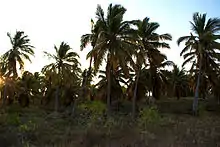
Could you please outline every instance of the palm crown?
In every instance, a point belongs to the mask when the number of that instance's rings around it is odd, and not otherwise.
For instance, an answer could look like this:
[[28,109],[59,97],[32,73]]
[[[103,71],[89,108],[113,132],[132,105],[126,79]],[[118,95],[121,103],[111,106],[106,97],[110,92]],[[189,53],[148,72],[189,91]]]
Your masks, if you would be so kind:
[[18,76],[17,69],[17,62],[20,66],[19,70],[20,69],[21,71],[24,67],[24,63],[23,59],[25,59],[31,62],[31,60],[29,56],[32,55],[33,57],[34,53],[33,48],[35,48],[31,45],[30,44],[30,40],[29,40],[27,35],[26,34],[25,36],[23,31],[17,31],[14,37],[10,36],[12,35],[8,33],[7,34],[10,40],[12,47],[11,49],[4,54],[3,53],[2,59],[3,59],[5,63],[5,67],[7,67],[7,71],[6,75],[9,76],[11,76],[12,73],[14,78]]
[[[183,50],[181,51],[180,55],[184,57],[185,61],[184,60],[183,66],[188,63],[193,63],[191,69],[195,69],[196,66],[198,69],[198,61],[201,57],[202,54],[203,61],[200,62],[207,62],[202,65],[208,64],[212,67],[216,68],[217,66],[215,61],[217,61],[220,54],[216,52],[216,49],[220,49],[220,45],[217,41],[220,37],[217,33],[220,31],[220,19],[216,18],[212,18],[206,19],[206,14],[204,14],[194,13],[192,22],[190,22],[192,31],[194,32],[189,35],[190,36],[185,36],[181,37],[177,40],[178,46],[181,42],[185,41],[185,46]],[[204,69],[205,70],[203,65],[202,69]],[[201,46],[200,48],[198,47]]]
[[55,62],[45,66],[43,69],[43,73],[44,72],[47,70],[53,70],[58,74],[64,74],[64,71],[68,71],[68,70],[72,71],[74,68],[77,69],[79,64],[78,59],[79,55],[76,52],[70,51],[71,49],[69,45],[63,42],[62,42],[59,47],[59,48],[56,46],[54,46],[55,52],[55,54],[47,53],[49,52],[44,52],[46,56],[50,58],[51,59],[55,60]]

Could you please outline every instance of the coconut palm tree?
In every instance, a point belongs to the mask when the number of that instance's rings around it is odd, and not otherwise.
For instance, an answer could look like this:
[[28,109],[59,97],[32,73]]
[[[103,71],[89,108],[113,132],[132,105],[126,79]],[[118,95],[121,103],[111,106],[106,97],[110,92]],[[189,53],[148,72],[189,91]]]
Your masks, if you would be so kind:
[[[154,71],[154,74],[156,70],[155,67],[161,63],[166,57],[166,56],[161,53],[158,49],[161,48],[170,48],[169,44],[163,41],[170,40],[172,40],[172,36],[169,34],[160,34],[156,33],[156,32],[160,25],[158,23],[154,22],[150,22],[150,19],[147,17],[142,20],[138,20],[131,22],[138,28],[136,29],[135,30],[135,38],[134,36],[135,42],[138,46],[139,50],[141,50],[142,54],[142,56],[144,56],[146,60],[141,60],[144,62],[141,64],[149,64],[149,66],[152,72],[151,74],[152,76]],[[153,92],[154,89],[152,89],[152,93],[154,94],[156,92]],[[153,95],[154,97],[157,95]]]
[[183,92],[186,88],[187,90],[188,84],[188,75],[187,77],[185,70],[183,69],[179,69],[181,68],[177,67],[177,65],[174,65],[174,67],[172,71],[171,70],[171,74],[169,79],[171,83],[174,95],[176,96],[179,101],[181,94],[182,96],[181,92]]
[[[59,91],[61,86],[62,86],[68,81],[63,81],[68,79],[64,77],[78,76],[78,72],[80,71],[79,67],[79,63],[78,61],[79,55],[75,52],[71,51],[71,47],[66,43],[62,42],[59,47],[55,46],[54,45],[55,53],[56,54],[47,53],[49,52],[44,52],[47,57],[54,60],[54,62],[50,64],[45,66],[42,70],[43,74],[44,73],[49,70],[52,71],[53,71],[53,73],[57,75],[56,81],[54,81],[54,83],[56,86],[56,90],[55,107],[55,111],[59,110],[58,109],[59,95],[60,95]],[[68,80],[70,80],[69,77]]]
[[114,5],[110,4],[108,8],[107,15],[105,15],[103,10],[100,5],[97,6],[96,17],[97,15],[97,20],[96,24],[98,27],[98,37],[94,48],[88,53],[88,57],[93,57],[94,61],[94,66],[95,70],[99,69],[100,66],[105,58],[107,57],[106,74],[107,79],[108,83],[107,90],[107,100],[108,114],[110,114],[111,96],[110,97],[111,89],[111,78],[110,76],[115,73],[115,69],[120,65],[124,72],[128,75],[128,70],[126,60],[124,60],[126,56],[130,56],[129,51],[133,49],[130,44],[127,40],[129,40],[129,36],[128,35],[130,30],[130,26],[128,21],[123,21],[123,17],[126,11],[126,10],[123,6],[119,5]]
[[[3,100],[4,102],[6,99],[6,97],[13,98],[10,96],[6,96],[9,94],[11,95],[12,93],[6,91],[10,91],[9,89],[7,90],[7,86],[8,88],[6,81],[11,81],[11,75],[13,79],[14,79],[18,77],[17,68],[17,62],[21,68],[18,69],[23,70],[24,66],[24,59],[29,60],[31,63],[30,55],[33,56],[34,56],[34,52],[33,48],[35,48],[31,45],[30,44],[30,40],[29,40],[27,35],[25,35],[23,31],[16,31],[16,33],[13,38],[10,33],[6,33],[9,38],[12,46],[11,49],[2,55],[1,60],[1,73],[5,78],[5,84],[3,92],[4,93]],[[12,82],[11,82],[10,83],[14,83]],[[13,84],[9,84],[11,85]]]
[[30,40],[27,35],[25,35],[23,31],[16,31],[16,33],[13,38],[10,33],[7,33],[7,35],[9,38],[12,46],[10,50],[3,54],[2,59],[6,62],[7,66],[7,70],[6,75],[8,77],[12,75],[15,79],[18,75],[17,70],[17,63],[18,63],[20,67],[19,69],[22,70],[24,67],[24,59],[25,59],[31,62],[30,55],[33,56],[34,56],[34,52],[33,48],[35,48],[31,45],[30,44]]
[[178,46],[181,42],[185,42],[185,46],[180,55],[184,57],[185,61],[184,60],[183,66],[188,63],[193,63],[191,69],[196,69],[198,72],[198,76],[196,84],[195,97],[193,103],[193,111],[195,115],[197,112],[198,101],[199,93],[199,89],[201,76],[207,73],[208,73],[208,67],[217,68],[218,68],[218,64],[219,63],[215,62],[219,60],[219,55],[216,51],[220,49],[220,45],[217,41],[220,37],[219,38],[220,24],[220,19],[218,18],[210,18],[207,20],[206,14],[199,14],[198,12],[193,14],[193,21],[190,22],[191,26],[192,33],[188,36],[186,36],[180,37],[177,41]]
[[[123,98],[124,94],[123,96],[122,85],[121,87],[120,82],[124,82],[121,76],[123,75],[121,70],[117,70],[116,73],[117,74],[111,75],[111,91],[112,89],[111,96],[111,102],[117,105],[118,104],[119,104],[120,99]],[[98,76],[100,80],[95,86],[97,87],[98,94],[97,94],[95,98],[98,100],[102,100],[102,101],[106,102],[107,98],[106,100],[107,93],[106,89],[108,85],[108,83],[106,75],[106,71],[101,71],[103,70],[99,71],[99,76]]]
[[[92,47],[92,49],[94,48],[98,37],[98,25],[95,25],[93,19],[91,19],[91,33],[89,34],[85,34],[81,36],[81,43],[80,48],[81,52],[89,43]],[[87,69],[84,75],[85,78],[84,79],[83,86],[82,84],[83,89],[83,93],[82,97],[86,96],[85,95],[85,87],[89,77],[91,76],[92,72],[92,62],[93,56],[88,57],[90,58],[89,68],[87,72]]]
[[[138,83],[140,84],[139,80],[140,78],[141,70],[144,63],[146,66],[145,53],[144,51],[141,47],[139,50],[137,45],[136,51],[133,55],[135,59],[135,62],[131,60],[130,63],[133,69],[132,71],[136,72],[135,73],[135,77],[133,78],[135,78],[134,82],[135,80],[134,84],[135,83],[134,87],[132,103],[133,104],[132,108],[132,112],[133,118],[135,118],[136,112],[136,100],[138,88],[138,86],[139,88]],[[133,81],[132,84],[131,88],[133,88]]]
[[151,67],[149,68],[150,76],[150,80],[152,92],[152,96],[157,99],[159,99],[161,94],[161,89],[162,87],[166,87],[168,84],[167,70],[164,68],[171,66],[173,66],[174,63],[173,62],[168,60],[165,58],[161,63],[157,63],[157,65],[155,64]]

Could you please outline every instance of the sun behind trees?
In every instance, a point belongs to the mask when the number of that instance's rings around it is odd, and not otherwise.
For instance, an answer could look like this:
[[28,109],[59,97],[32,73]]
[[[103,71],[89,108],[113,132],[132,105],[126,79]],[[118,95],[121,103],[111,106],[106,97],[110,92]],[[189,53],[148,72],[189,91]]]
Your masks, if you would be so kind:
[[[192,29],[193,33],[189,36],[179,37],[178,44],[186,40],[185,47],[181,53],[185,60],[183,66],[190,61],[193,63],[191,68],[187,74],[185,70],[180,69],[171,61],[167,60],[167,56],[160,52],[160,48],[170,48],[169,44],[164,41],[173,39],[170,34],[158,34],[157,30],[159,23],[150,21],[147,17],[142,20],[124,20],[123,17],[127,10],[123,6],[110,4],[107,10],[106,14],[100,5],[97,6],[96,15],[96,21],[91,20],[91,33],[82,35],[81,40],[81,51],[90,43],[93,49],[86,55],[90,60],[89,68],[82,74],[79,65],[77,52],[67,52],[72,48],[67,44],[62,42],[59,48],[55,47],[56,54],[44,53],[50,58],[54,59],[55,62],[45,66],[42,70],[42,83],[38,90],[42,89],[41,94],[40,101],[55,101],[55,108],[58,112],[58,104],[63,98],[65,94],[70,94],[68,103],[72,103],[77,98],[84,101],[97,99],[107,103],[108,114],[111,114],[112,102],[117,105],[124,100],[132,100],[133,105],[132,112],[134,117],[137,110],[136,106],[136,102],[142,99],[148,99],[147,96],[151,94],[155,99],[166,96],[175,96],[179,99],[182,96],[191,96],[195,89],[195,98],[193,107],[193,111],[197,111],[198,99],[200,94],[204,99],[208,93],[218,95],[214,87],[218,85],[212,77],[217,77],[219,71],[219,67],[218,63],[219,57],[217,50],[219,49],[219,43],[216,41],[219,37],[220,20],[217,18],[211,18],[206,21],[206,14],[195,13],[193,16]],[[2,101],[12,101],[21,94],[21,90],[16,89],[16,83],[21,80],[18,76],[17,65],[21,66],[18,71],[22,71],[24,64],[24,59],[31,61],[29,56],[34,54],[34,47],[30,45],[30,41],[23,31],[17,31],[13,38],[9,33],[7,34],[12,45],[11,49],[2,55],[1,60],[1,72],[4,83],[2,87]],[[106,63],[105,77],[96,85],[91,85],[92,76],[98,75],[100,66],[104,59]],[[166,70],[166,66],[174,66],[173,72]],[[189,82],[193,77],[199,80],[193,82]],[[106,84],[98,85],[106,78]],[[182,90],[183,85],[188,90]],[[104,88],[106,92],[99,92]],[[128,88],[123,92],[123,87]],[[24,92],[28,87],[24,86]],[[160,91],[165,88],[167,91]],[[198,90],[202,88],[207,90]]]
[[[191,33],[187,36],[180,37],[177,41],[177,44],[184,42],[184,47],[179,55],[185,59],[181,67],[168,59],[166,55],[161,52],[162,49],[171,49],[169,44],[172,39],[172,34],[165,32],[162,34],[158,33],[159,23],[147,17],[136,20],[125,20],[124,16],[127,10],[122,5],[116,4],[117,5],[110,4],[105,12],[99,4],[95,13],[95,19],[91,19],[91,31],[81,36],[81,44],[79,48],[83,51],[90,43],[91,49],[87,55],[87,59],[89,59],[89,67],[83,71],[79,62],[79,55],[72,49],[68,43],[62,42],[58,45],[54,45],[53,53],[44,52],[44,55],[52,60],[50,64],[44,66],[41,72],[32,73],[28,71],[23,71],[24,67],[24,60],[32,61],[30,57],[34,55],[35,48],[31,45],[31,41],[27,35],[22,31],[16,31],[13,37],[9,32],[7,35],[11,44],[11,48],[0,57],[0,77],[1,101],[1,110],[9,110],[15,106],[21,106],[22,113],[26,115],[26,107],[33,108],[35,112],[43,111],[42,114],[56,112],[56,119],[60,121],[59,117],[68,121],[68,124],[62,124],[63,126],[76,126],[83,130],[85,126],[87,135],[90,133],[87,130],[97,128],[111,135],[112,126],[123,127],[128,128],[135,124],[145,130],[148,125],[163,125],[170,122],[164,118],[166,113],[186,113],[201,114],[202,110],[207,108],[209,102],[220,103],[220,73],[219,69],[220,53],[219,55],[220,45],[217,39],[220,39],[220,18],[207,18],[206,14],[194,13],[191,23]],[[27,132],[36,127],[24,127],[15,117],[12,122],[20,124],[19,129]],[[98,77],[98,81],[93,85],[95,77]],[[185,68],[186,65],[191,65],[190,69]],[[47,122],[48,114],[43,121]],[[87,124],[81,128],[80,128],[82,124]],[[104,65],[104,70],[100,67]],[[213,104],[210,109],[214,109]]]
[[[121,5],[117,5],[110,4],[106,12],[98,5],[95,15],[96,19],[91,21],[91,32],[82,36],[80,49],[83,50],[89,43],[92,48],[86,58],[91,60],[89,66],[83,73],[80,67],[79,56],[67,43],[63,42],[58,46],[54,46],[54,54],[46,52],[43,53],[54,61],[45,66],[41,72],[31,73],[27,71],[23,72],[24,64],[24,60],[28,60],[31,62],[30,56],[34,56],[34,49],[29,38],[21,31],[17,31],[13,37],[8,33],[9,38],[12,46],[8,51],[1,56],[1,94],[2,106],[9,105],[18,102],[21,106],[26,107],[30,105],[41,106],[46,106],[47,109],[53,109],[58,113],[70,108],[74,114],[80,105],[94,101],[98,101],[107,107],[105,112],[109,117],[114,114],[121,111],[129,103],[131,107],[128,114],[132,114],[133,118],[136,118],[143,107],[152,105],[151,100],[154,99],[158,102],[162,100],[169,100],[176,97],[178,101],[183,97],[191,97],[195,94],[192,111],[196,114],[198,110],[198,105],[199,97],[206,99],[212,96],[219,100],[220,94],[218,89],[219,85],[219,65],[220,57],[219,53],[220,45],[217,40],[220,39],[220,19],[216,18],[207,18],[206,14],[201,14],[197,13],[193,14],[193,21],[190,23],[192,27],[192,33],[188,36],[180,37],[177,41],[178,45],[184,41],[184,48],[180,54],[184,59],[183,67],[187,64],[192,64],[190,70],[179,67],[167,58],[165,54],[161,53],[161,48],[170,49],[169,41],[173,39],[170,33],[159,34],[157,31],[160,26],[158,23],[147,17],[136,20],[124,20],[124,16],[127,10]],[[95,76],[99,76],[99,82],[93,85],[91,82]],[[105,70],[99,68],[103,64],[105,64]],[[167,69],[168,66],[172,67],[172,71]],[[23,76],[18,76],[20,72]]]

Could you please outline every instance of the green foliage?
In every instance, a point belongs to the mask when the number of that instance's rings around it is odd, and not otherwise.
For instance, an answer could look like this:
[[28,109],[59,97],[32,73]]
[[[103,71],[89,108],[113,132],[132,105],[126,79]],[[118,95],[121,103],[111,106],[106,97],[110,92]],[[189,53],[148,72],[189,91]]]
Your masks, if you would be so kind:
[[106,134],[107,132],[107,135],[111,135],[111,133],[114,127],[115,128],[118,124],[119,122],[113,117],[108,117],[104,125],[104,126],[107,130]]
[[34,131],[36,130],[37,126],[33,121],[29,120],[28,122],[23,124],[19,125],[18,130],[19,128],[19,132],[23,132],[22,133]]
[[26,34],[22,31],[16,31],[15,35],[12,37],[10,33],[7,33],[8,38],[9,37],[12,48],[1,56],[4,61],[5,65],[4,72],[7,78],[8,77],[12,75],[13,75],[13,77],[17,78],[18,75],[17,70],[17,64],[20,65],[20,68],[18,69],[23,70],[24,68],[24,59],[25,59],[31,62],[30,56],[34,56],[34,48],[31,44],[30,46],[30,40]]
[[150,108],[146,107],[148,108],[142,108],[144,109],[140,111],[140,115],[138,119],[138,123],[140,127],[144,127],[145,129],[148,125],[152,125],[157,124],[161,121],[161,117],[156,107],[148,107]]
[[204,103],[200,103],[198,106],[198,112],[199,116],[206,116],[207,112],[206,109],[206,105]]
[[90,102],[89,102],[79,105],[79,108],[88,112],[89,112],[93,114],[102,115],[106,110],[106,105],[100,101],[92,101]]
[[82,113],[83,113],[83,117],[86,117],[87,121],[87,127],[89,127],[89,128],[93,126],[97,123],[103,120],[104,113],[106,112],[106,105],[100,101],[92,101],[85,103],[78,106]]
[[20,118],[18,113],[8,113],[8,114],[6,118],[6,124],[11,125],[18,126],[21,122]]

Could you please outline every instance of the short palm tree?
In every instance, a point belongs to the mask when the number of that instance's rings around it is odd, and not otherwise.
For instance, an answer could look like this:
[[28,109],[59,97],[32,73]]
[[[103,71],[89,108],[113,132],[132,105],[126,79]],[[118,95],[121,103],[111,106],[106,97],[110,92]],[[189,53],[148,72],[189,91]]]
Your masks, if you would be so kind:
[[[121,71],[119,70],[117,70],[116,74],[112,75],[111,78],[111,90],[112,88],[111,97],[113,103],[113,101],[117,104],[119,102],[120,98],[124,97],[123,96],[123,93],[122,88],[120,84],[121,78]],[[100,81],[94,86],[96,86],[98,91],[99,91],[99,94],[97,95],[97,99],[100,99],[106,101],[106,97],[107,93],[106,89],[108,85],[106,74],[106,71],[99,71],[99,77]]]
[[157,63],[157,66],[155,63],[154,66],[151,68],[149,68],[150,76],[150,80],[152,92],[152,96],[157,99],[160,98],[161,92],[162,87],[166,87],[168,84],[168,80],[166,67],[172,66],[175,64],[172,61],[166,60],[166,57],[161,63]]
[[22,70],[24,67],[24,60],[22,59],[26,59],[31,62],[30,55],[33,56],[34,56],[33,46],[31,45],[30,44],[30,40],[29,40],[27,35],[26,34],[25,36],[23,31],[16,31],[16,33],[14,37],[12,37],[10,33],[7,33],[8,36],[10,40],[12,47],[10,50],[3,54],[2,59],[6,62],[7,68],[6,76],[8,77],[12,75],[15,79],[18,75],[17,70],[17,63],[18,63],[20,67],[19,69]]
[[79,64],[78,60],[79,56],[76,52],[71,51],[71,47],[66,43],[62,42],[59,47],[59,48],[56,46],[54,46],[55,52],[56,50],[55,54],[47,53],[49,52],[44,52],[46,56],[54,60],[55,62],[45,66],[42,70],[43,74],[44,73],[49,70],[53,71],[58,77],[57,76],[57,81],[55,81],[56,86],[56,90],[55,107],[55,111],[59,110],[58,109],[59,94],[60,86],[64,85],[64,79],[67,79],[67,76],[71,76],[74,75],[73,71],[74,73],[75,71],[75,76],[79,70]]
[[216,61],[220,60],[219,59],[219,55],[216,51],[220,49],[220,45],[217,41],[220,37],[219,38],[220,25],[220,19],[218,18],[209,18],[207,21],[206,14],[193,13],[193,21],[189,23],[191,23],[192,33],[188,36],[186,36],[180,37],[177,41],[178,46],[181,42],[185,42],[185,46],[180,55],[184,57],[185,61],[184,60],[183,66],[188,63],[192,62],[192,68],[190,68],[198,71],[198,76],[196,85],[195,96],[193,104],[193,111],[196,115],[197,111],[199,93],[199,90],[201,75],[207,74],[209,70],[208,67],[217,68],[218,68],[218,65]]
[[186,88],[187,90],[188,84],[188,75],[187,77],[186,73],[184,69],[180,69],[176,66],[178,65],[174,65],[174,67],[172,71],[171,70],[171,75],[169,79],[171,83],[174,95],[176,96],[179,101],[181,95],[181,91],[182,93]]

